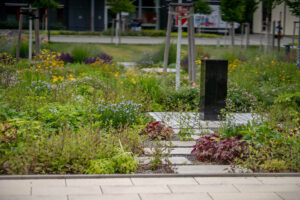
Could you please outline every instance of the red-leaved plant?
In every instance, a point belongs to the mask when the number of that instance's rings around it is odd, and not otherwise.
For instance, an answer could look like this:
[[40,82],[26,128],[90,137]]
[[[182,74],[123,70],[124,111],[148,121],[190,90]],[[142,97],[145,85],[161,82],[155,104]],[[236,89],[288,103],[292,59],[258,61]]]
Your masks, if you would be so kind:
[[197,141],[196,139],[196,144],[193,149],[191,153],[196,156],[196,158],[200,161],[206,161],[215,162],[219,163],[226,164],[233,162],[235,158],[240,158],[244,156],[248,148],[248,144],[244,141],[240,141],[240,140],[243,136],[242,135],[238,135],[234,137],[230,138],[219,138],[221,137],[215,134],[211,134],[213,135],[200,137]]
[[167,127],[164,123],[160,121],[155,121],[157,122],[149,122],[145,129],[140,132],[140,134],[147,135],[148,135],[151,140],[153,140],[158,138],[163,140],[168,139],[174,134],[174,132],[171,126],[169,126]]

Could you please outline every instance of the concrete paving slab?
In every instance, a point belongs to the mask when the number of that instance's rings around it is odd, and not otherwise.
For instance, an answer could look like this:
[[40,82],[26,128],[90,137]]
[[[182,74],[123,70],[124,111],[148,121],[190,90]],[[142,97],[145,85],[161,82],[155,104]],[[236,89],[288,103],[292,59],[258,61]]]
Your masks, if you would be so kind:
[[156,185],[153,185],[149,186],[101,186],[104,195],[105,194],[136,194],[141,193],[139,194],[146,193],[169,193],[171,192],[167,186],[162,185],[158,186]]
[[30,187],[31,185],[31,180],[0,180],[0,188],[5,187]]
[[299,200],[300,198],[300,191],[296,192],[276,192],[277,194],[285,200]]
[[222,193],[228,192],[232,193],[236,192],[240,192],[232,185],[169,185],[169,187],[173,193],[191,193],[210,192],[216,192],[214,193],[220,192],[224,192]]
[[300,187],[295,184],[279,184],[267,184],[269,185],[262,184],[264,185],[258,184],[235,184],[236,187],[239,191],[244,192],[253,192],[257,193],[262,192],[298,192],[300,191]]
[[67,186],[90,186],[111,185],[132,185],[132,183],[130,180],[130,178],[99,178],[95,179],[68,179],[66,180]]
[[[170,155],[190,155],[192,150],[194,149],[192,148],[173,148],[171,149],[170,150]],[[153,153],[153,149],[148,148],[144,148],[145,154],[148,155],[152,155]],[[163,151],[163,153],[168,153],[168,150],[164,150],[166,151]]]
[[198,185],[194,178],[190,177],[185,177],[183,178],[180,177],[176,178],[132,178],[132,181],[134,185],[170,185],[170,184],[174,185],[178,184],[185,185],[185,184],[190,185]]
[[[144,69],[140,69],[145,72],[150,72],[163,73],[163,70],[165,69],[161,68],[142,68]],[[172,68],[167,68],[167,72],[170,73],[176,73],[176,69]],[[181,69],[180,71],[182,71]]]
[[68,200],[67,196],[65,195],[61,195],[45,196],[27,196],[19,195],[17,196],[0,196],[0,200]]
[[41,179],[33,179],[32,181],[31,179],[32,186],[66,186],[66,180],[64,179],[47,179],[49,180]]
[[67,200],[140,200],[138,194],[111,194],[107,195],[69,195],[69,199]]
[[195,179],[200,185],[205,184],[262,184],[257,178],[253,177],[221,177],[223,178],[217,177],[195,177]]
[[163,141],[160,143],[166,145],[170,146],[172,145],[174,147],[193,147],[195,145],[195,141]]
[[0,194],[1,196],[18,195],[30,195],[31,193],[31,187],[26,185],[25,186],[19,185],[17,184],[16,186],[8,185],[7,186],[3,185],[0,188]]
[[144,200],[211,200],[211,198],[207,195],[209,194],[202,192],[204,193],[195,193],[189,194],[191,193],[172,194],[141,194],[141,199]]
[[206,173],[211,173],[222,174],[226,173],[227,174],[230,169],[230,166],[228,165],[191,165],[189,166],[176,166],[175,173],[182,174],[189,174]]
[[257,177],[258,180],[265,184],[300,184],[300,177]]
[[274,193],[220,193],[210,192],[208,193],[212,196],[213,200],[282,200],[279,196]]
[[67,187],[53,186],[43,187],[45,186],[40,187],[36,186],[37,187],[32,187],[32,194],[35,195],[51,195],[55,194],[62,195],[69,195],[74,194],[72,195],[87,194],[101,194],[101,191],[99,186],[71,186]]
[[[219,128],[222,124],[222,122],[218,121],[205,121],[200,119],[200,117],[199,113],[183,112],[185,113],[175,112],[151,112],[150,115],[158,121],[164,121],[168,126],[172,126],[174,128],[181,128],[210,129],[215,129]],[[235,124],[241,125],[242,124],[246,124],[250,122],[257,117],[256,115],[249,113],[230,113],[230,118],[232,123]]]

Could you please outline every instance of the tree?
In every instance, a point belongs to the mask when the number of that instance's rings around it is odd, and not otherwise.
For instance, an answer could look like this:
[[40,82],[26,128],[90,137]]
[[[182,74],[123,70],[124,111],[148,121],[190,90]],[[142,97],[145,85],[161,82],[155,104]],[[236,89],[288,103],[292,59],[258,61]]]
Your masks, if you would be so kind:
[[285,0],[286,3],[290,9],[293,15],[298,16],[296,17],[300,17],[300,0],[292,0],[294,1],[290,0]]
[[110,7],[111,11],[115,14],[116,14],[117,23],[116,24],[116,36],[119,37],[119,41],[118,39],[119,43],[120,41],[119,32],[120,24],[121,17],[120,17],[122,12],[126,12],[130,13],[135,12],[136,8],[135,7],[130,0],[108,0],[108,3],[107,3]]
[[248,23],[252,22],[253,18],[253,15],[256,10],[258,6],[258,3],[260,3],[256,0],[243,0],[244,10],[241,22],[248,22]]
[[299,25],[298,40],[298,55],[297,62],[298,70],[300,70],[300,0],[292,0],[294,1],[289,0],[285,0],[286,3],[290,9],[293,15],[297,16],[298,18],[299,16],[299,22],[298,27]]
[[[48,0],[22,0],[25,2],[30,4],[34,7],[41,8],[48,8]],[[58,3],[54,0],[49,0],[49,8],[52,9],[56,9],[58,7]]]
[[243,19],[243,15],[245,8],[242,0],[221,0],[221,4],[220,8],[222,13],[222,19],[225,21],[230,22],[231,26],[231,41],[232,47],[234,44],[234,35],[235,33],[234,22],[239,22]]
[[198,0],[194,5],[194,11],[195,13],[204,14],[209,14],[211,13],[211,9],[208,3],[202,0]]
[[[208,3],[203,0],[198,0],[194,5],[194,11],[195,13],[204,14],[209,14],[211,13],[211,9]],[[200,31],[200,27],[198,27],[198,33],[202,32]]]

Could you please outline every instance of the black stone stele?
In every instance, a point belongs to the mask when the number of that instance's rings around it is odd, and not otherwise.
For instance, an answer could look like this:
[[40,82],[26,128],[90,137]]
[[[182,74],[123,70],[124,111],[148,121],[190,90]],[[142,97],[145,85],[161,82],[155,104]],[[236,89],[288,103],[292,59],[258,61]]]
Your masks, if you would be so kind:
[[217,117],[220,116],[220,110],[226,107],[227,86],[228,60],[222,60],[211,59],[207,60],[202,60],[201,70],[200,87],[200,118],[203,120],[221,120]]

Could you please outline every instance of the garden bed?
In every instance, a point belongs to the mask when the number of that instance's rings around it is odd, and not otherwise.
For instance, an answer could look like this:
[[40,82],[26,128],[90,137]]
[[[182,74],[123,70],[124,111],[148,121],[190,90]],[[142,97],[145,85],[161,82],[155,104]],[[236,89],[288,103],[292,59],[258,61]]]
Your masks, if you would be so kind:
[[[145,128],[155,121],[147,112],[197,112],[199,105],[199,87],[189,87],[188,75],[183,64],[181,73],[182,87],[175,91],[175,75],[146,72],[141,71],[139,67],[126,69],[122,66],[116,64],[113,56],[105,52],[90,57],[78,46],[66,54],[49,50],[56,44],[48,44],[47,49],[42,50],[40,55],[34,57],[33,63],[24,58],[18,64],[9,53],[1,52],[0,78],[0,174],[93,174],[170,173],[173,168],[159,164],[156,169],[141,168],[136,158],[142,156],[150,140],[159,141],[166,139],[171,135],[167,125],[145,131]],[[300,73],[295,64],[282,60],[283,56],[263,55],[259,57],[253,54],[253,49],[246,52],[225,49],[221,57],[229,60],[229,74],[227,106],[224,115],[234,112],[252,112],[264,117],[245,125],[234,125],[229,118],[209,141],[197,142],[195,151],[200,161],[219,164],[238,165],[256,172],[299,172],[300,96]],[[209,53],[212,49],[207,51],[202,48],[197,48],[197,63],[200,64],[202,59],[212,58]],[[239,153],[229,159],[220,155],[222,151],[229,153],[234,146]],[[191,139],[188,132],[171,138],[179,140]],[[161,159],[165,154],[158,151],[155,156]],[[228,141],[220,154],[223,144],[219,141]],[[7,45],[8,41],[0,41],[3,46]],[[158,60],[151,60],[156,65],[160,65]],[[245,149],[240,152],[240,143]],[[203,150],[211,152],[206,154]]]

